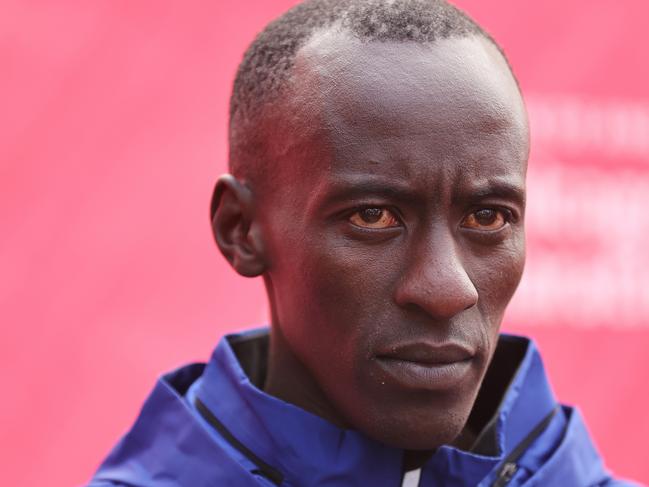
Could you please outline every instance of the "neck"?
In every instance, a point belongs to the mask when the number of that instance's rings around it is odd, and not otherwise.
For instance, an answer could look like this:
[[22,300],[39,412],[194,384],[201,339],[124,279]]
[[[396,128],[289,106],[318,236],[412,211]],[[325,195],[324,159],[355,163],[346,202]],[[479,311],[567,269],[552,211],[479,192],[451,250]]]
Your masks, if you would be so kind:
[[[435,450],[404,450],[403,467],[404,472],[421,468],[432,456],[435,452]],[[467,424],[460,434],[451,445],[459,449],[468,451],[476,440],[476,436],[470,429]]]
[[293,352],[292,352],[278,326],[273,325],[271,331],[267,375],[263,389],[267,393],[289,403],[293,404],[326,420],[341,428],[347,427],[346,423],[340,415],[336,413],[310,372]]
[[434,450],[405,450],[403,458],[403,471],[405,472],[418,469],[422,467],[434,453]]

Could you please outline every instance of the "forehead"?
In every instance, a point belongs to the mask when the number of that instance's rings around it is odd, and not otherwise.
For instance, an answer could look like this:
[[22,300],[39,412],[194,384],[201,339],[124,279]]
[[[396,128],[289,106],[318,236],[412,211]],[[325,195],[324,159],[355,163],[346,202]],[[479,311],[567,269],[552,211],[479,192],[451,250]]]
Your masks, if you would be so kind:
[[522,101],[514,79],[502,55],[492,43],[480,36],[440,39],[433,43],[385,41],[362,41],[344,32],[329,30],[315,34],[296,56],[294,73],[301,92],[331,103],[330,95],[335,95],[338,109],[341,105],[353,112],[360,107],[369,115],[397,109],[425,115],[420,104],[422,96],[427,97],[440,109],[451,108],[458,119],[476,112],[499,119],[513,111],[523,110]]
[[408,179],[428,176],[440,180],[441,174],[480,178],[488,172],[499,177],[524,178],[528,147],[528,132],[525,108],[516,83],[503,57],[492,43],[480,37],[442,39],[432,43],[361,41],[344,32],[329,30],[315,35],[297,54],[293,74],[292,109],[302,114],[303,123],[318,125],[318,141],[330,154],[324,172],[311,167],[310,175],[333,175],[343,172],[381,172]]

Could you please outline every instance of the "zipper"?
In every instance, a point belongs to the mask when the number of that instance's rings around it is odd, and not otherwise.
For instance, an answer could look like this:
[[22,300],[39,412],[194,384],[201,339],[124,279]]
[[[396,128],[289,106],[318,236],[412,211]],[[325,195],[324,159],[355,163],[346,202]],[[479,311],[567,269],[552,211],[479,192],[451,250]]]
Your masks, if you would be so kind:
[[550,423],[561,406],[557,405],[553,410],[536,425],[533,429],[511,452],[503,461],[499,468],[499,472],[491,487],[504,487],[509,483],[519,469],[517,462],[532,443],[535,440],[540,436]]
[[492,485],[494,487],[504,487],[512,479],[516,472],[517,472],[518,468],[517,464],[510,462],[503,465],[499,475],[496,480]]

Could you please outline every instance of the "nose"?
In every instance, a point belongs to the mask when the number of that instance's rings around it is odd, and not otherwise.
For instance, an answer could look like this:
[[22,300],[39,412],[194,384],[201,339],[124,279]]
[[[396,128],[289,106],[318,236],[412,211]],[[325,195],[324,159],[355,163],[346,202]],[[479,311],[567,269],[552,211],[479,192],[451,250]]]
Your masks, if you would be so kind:
[[402,277],[398,283],[395,295],[395,301],[400,307],[418,306],[435,319],[449,319],[461,312],[475,305],[478,301],[478,292],[466,271],[452,235],[446,231],[429,238],[415,246],[411,254],[411,258]]

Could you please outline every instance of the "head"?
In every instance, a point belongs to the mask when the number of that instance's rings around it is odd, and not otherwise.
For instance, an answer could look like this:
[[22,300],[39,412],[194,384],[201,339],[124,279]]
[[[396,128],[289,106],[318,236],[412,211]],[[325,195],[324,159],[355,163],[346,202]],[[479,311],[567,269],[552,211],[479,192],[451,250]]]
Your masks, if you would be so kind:
[[219,178],[213,199],[212,220],[218,247],[239,274],[264,277],[273,318],[267,391],[345,427],[352,428],[388,445],[414,450],[432,449],[455,440],[464,428],[495,347],[503,313],[523,274],[525,177],[528,149],[528,127],[523,101],[506,59],[491,38],[462,13],[440,0],[346,1],[316,0],[303,3],[267,27],[248,50],[235,81],[231,107],[230,174]]

